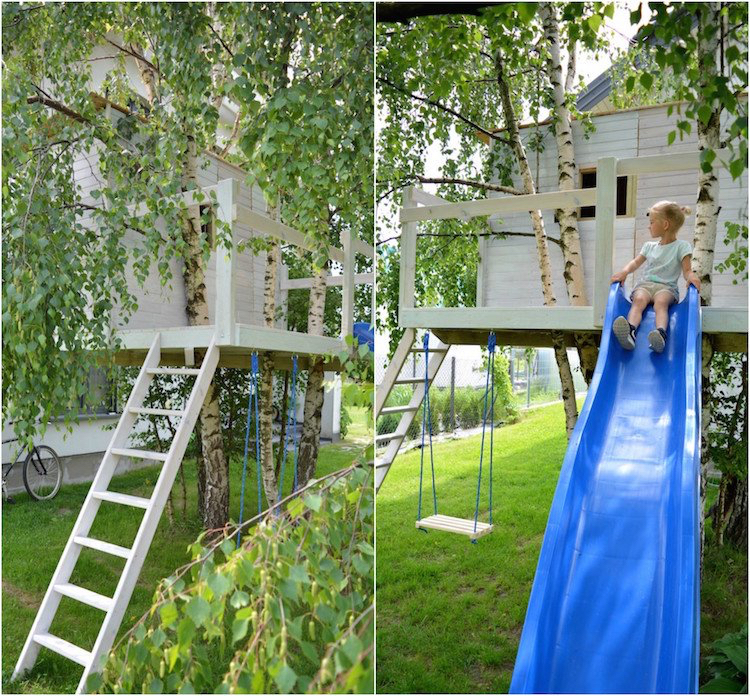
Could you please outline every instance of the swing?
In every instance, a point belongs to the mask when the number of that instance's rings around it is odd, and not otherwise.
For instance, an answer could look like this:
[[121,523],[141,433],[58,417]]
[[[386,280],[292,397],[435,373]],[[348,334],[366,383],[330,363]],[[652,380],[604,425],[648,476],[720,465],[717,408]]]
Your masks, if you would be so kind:
[[[251,371],[244,452],[239,520],[239,527],[242,525],[244,510],[244,500],[248,458],[250,428],[253,409],[255,413],[255,435],[257,484],[258,518],[262,513],[261,459],[260,453],[259,406],[259,373],[258,354],[253,352],[251,362]],[[294,458],[293,456],[294,476],[292,493],[296,490],[298,482],[298,452],[296,406],[296,385],[298,366],[298,356],[293,354],[292,363],[291,407],[287,419],[287,427],[284,438],[282,460],[277,498],[280,500],[282,496],[285,465],[287,456],[290,425],[293,432]],[[237,546],[239,549],[241,534],[241,529],[237,531]],[[279,509],[276,514],[281,514]]]
[[[428,366],[429,358],[429,332],[425,335],[423,343],[425,359],[424,402],[422,425],[422,438],[420,471],[418,513],[415,528],[425,532],[430,529],[467,535],[474,544],[478,538],[493,532],[492,515],[492,481],[494,417],[494,358],[496,343],[495,333],[491,332],[488,339],[488,358],[484,404],[482,435],[474,519],[465,519],[438,514],[435,480],[430,410]],[[490,403],[489,494],[489,523],[478,522],[478,518],[483,461],[485,433],[487,424],[488,404],[488,396]],[[422,497],[425,439],[425,430],[428,434],[429,442],[434,514],[422,519]]]

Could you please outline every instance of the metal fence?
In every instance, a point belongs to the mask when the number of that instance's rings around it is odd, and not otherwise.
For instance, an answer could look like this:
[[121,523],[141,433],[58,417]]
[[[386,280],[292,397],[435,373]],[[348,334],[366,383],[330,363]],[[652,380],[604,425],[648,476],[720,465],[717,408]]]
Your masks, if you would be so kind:
[[[485,387],[485,374],[480,353],[474,358],[455,355],[461,350],[452,346],[432,384],[432,400],[445,402],[440,417],[433,427],[433,431],[454,431],[466,428],[476,427],[476,404]],[[508,372],[515,398],[515,407],[520,408],[561,400],[560,380],[553,350],[549,348],[527,349],[512,348],[505,352],[508,362]],[[423,377],[425,367],[423,353],[410,354],[401,371],[400,377]],[[586,391],[586,385],[579,367],[578,356],[576,350],[569,350],[568,355],[573,373],[576,392]],[[391,417],[378,419],[378,433],[391,432],[395,424]],[[389,405],[398,405],[407,398],[401,392],[409,387],[397,387],[389,399]],[[376,362],[376,385],[382,381],[387,364],[381,360]],[[421,415],[414,422],[420,421]]]

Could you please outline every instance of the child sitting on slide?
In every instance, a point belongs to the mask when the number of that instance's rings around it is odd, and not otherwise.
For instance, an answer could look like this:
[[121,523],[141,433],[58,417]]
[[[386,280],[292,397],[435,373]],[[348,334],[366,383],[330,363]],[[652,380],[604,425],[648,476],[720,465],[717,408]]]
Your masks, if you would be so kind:
[[611,278],[612,282],[623,283],[628,275],[647,262],[641,281],[637,283],[631,295],[632,305],[627,317],[619,315],[613,323],[613,331],[621,346],[627,350],[633,350],[635,346],[636,330],[641,322],[643,310],[650,304],[654,305],[656,328],[649,333],[648,338],[651,349],[659,354],[664,350],[667,334],[668,307],[679,299],[677,280],[682,271],[688,285],[693,284],[700,291],[700,280],[691,270],[692,247],[689,242],[677,239],[677,234],[686,216],[691,212],[689,208],[670,201],[660,201],[652,206],[647,213],[651,237],[659,240],[644,243],[639,255]]

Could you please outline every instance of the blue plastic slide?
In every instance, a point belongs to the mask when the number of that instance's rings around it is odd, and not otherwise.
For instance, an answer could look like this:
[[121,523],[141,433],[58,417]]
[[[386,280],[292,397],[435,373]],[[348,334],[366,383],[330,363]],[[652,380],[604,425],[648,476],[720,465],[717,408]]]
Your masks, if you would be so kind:
[[617,283],[611,287],[596,370],[563,463],[542,546],[510,688],[510,693],[697,693],[699,645],[699,465],[701,357],[701,319],[698,293],[691,286],[685,300],[670,309],[667,347],[662,355],[651,352],[646,335],[654,328],[654,309],[648,308],[638,332],[635,351],[624,351],[610,331],[614,318],[629,311],[630,303]]

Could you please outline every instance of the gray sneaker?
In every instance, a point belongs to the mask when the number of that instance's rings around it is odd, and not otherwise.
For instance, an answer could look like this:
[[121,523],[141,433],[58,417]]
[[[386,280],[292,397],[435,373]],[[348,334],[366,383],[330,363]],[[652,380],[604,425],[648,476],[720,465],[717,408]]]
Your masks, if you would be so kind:
[[623,315],[615,319],[613,323],[613,332],[623,349],[628,350],[633,350],[635,346],[635,330]]
[[665,347],[666,341],[666,332],[662,329],[653,329],[648,335],[648,340],[652,350],[657,353],[662,353]]

